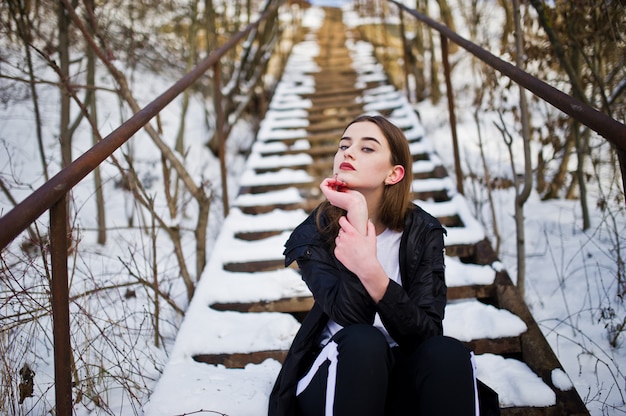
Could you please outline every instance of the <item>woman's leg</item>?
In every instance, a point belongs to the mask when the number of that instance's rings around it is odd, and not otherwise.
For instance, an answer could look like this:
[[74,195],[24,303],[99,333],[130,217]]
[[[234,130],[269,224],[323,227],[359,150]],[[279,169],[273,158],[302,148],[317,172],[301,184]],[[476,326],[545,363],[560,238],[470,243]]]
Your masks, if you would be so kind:
[[477,402],[476,383],[471,351],[460,342],[452,338],[442,336],[429,339],[412,351],[395,350],[396,361],[392,372],[389,389],[389,395],[388,414],[393,415],[446,416],[477,416]]
[[385,338],[379,330],[369,325],[351,325],[340,330],[323,350],[311,369],[310,374],[305,375],[298,385],[298,404],[304,415],[309,416],[371,415],[380,416],[384,414],[388,380],[392,364],[392,356]]

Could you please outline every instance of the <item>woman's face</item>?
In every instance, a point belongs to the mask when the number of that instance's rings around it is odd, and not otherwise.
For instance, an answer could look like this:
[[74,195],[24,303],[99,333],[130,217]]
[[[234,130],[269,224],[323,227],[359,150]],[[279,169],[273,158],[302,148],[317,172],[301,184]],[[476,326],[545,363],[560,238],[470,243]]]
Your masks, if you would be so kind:
[[359,190],[371,190],[393,184],[401,180],[404,174],[404,170],[401,165],[392,166],[391,161],[391,155],[388,142],[377,124],[367,121],[353,123],[346,129],[339,143],[339,148],[334,159],[334,174],[347,184],[348,188]]

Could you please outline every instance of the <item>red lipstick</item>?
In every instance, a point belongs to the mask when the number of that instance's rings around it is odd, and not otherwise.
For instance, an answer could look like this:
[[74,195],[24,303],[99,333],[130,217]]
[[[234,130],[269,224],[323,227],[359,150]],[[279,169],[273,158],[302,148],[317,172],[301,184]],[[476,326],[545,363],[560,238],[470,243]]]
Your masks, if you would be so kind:
[[340,164],[339,169],[342,170],[355,170],[355,169],[351,164],[347,162],[344,162]]

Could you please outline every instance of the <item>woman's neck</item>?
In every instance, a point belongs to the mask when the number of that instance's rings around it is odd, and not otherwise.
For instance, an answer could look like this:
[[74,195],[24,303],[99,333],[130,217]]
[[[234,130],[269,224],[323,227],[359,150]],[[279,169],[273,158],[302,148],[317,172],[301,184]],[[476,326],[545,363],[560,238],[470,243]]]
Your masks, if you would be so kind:
[[379,216],[379,209],[381,204],[382,198],[382,191],[380,192],[376,192],[365,194],[364,195],[366,199],[369,219],[374,225],[376,230],[376,235],[380,235],[387,227],[380,221]]

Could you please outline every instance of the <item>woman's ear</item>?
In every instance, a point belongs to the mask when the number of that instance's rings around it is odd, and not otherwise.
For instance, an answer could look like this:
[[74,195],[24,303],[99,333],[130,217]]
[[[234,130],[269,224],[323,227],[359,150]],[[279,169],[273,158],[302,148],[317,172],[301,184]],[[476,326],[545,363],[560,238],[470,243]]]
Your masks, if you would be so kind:
[[397,183],[403,179],[405,172],[404,167],[401,165],[395,165],[392,171],[385,180],[385,185],[393,185]]

